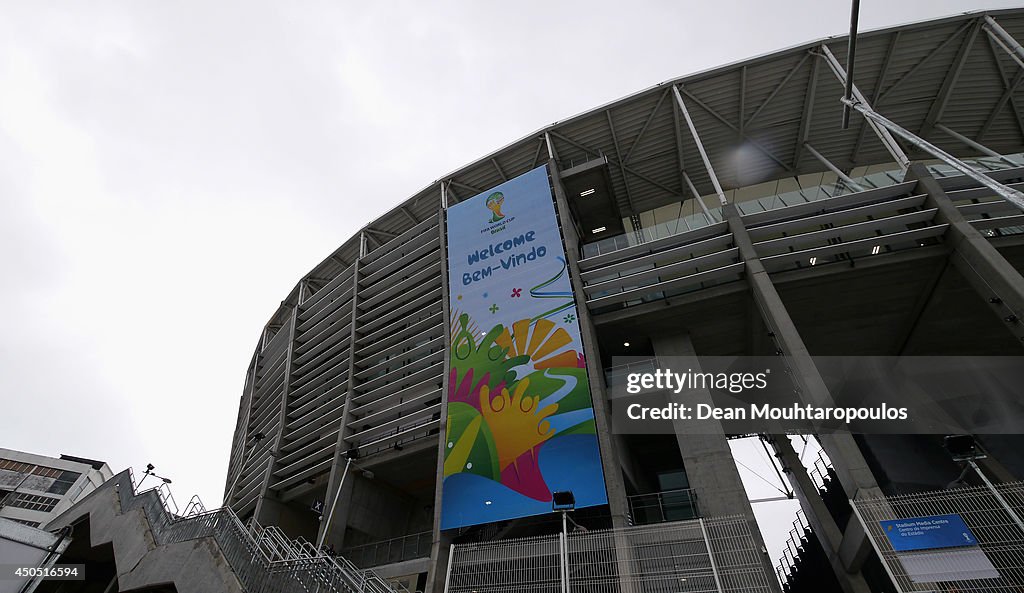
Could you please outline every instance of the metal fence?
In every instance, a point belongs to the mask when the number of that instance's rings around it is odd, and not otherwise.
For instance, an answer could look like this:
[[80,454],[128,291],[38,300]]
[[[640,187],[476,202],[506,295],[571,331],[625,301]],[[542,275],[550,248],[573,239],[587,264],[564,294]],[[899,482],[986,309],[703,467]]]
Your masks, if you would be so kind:
[[[899,592],[924,591],[949,592],[1024,592],[1024,530],[993,493],[987,487],[967,487],[925,493],[851,501],[855,513],[867,532],[871,543]],[[977,545],[906,551],[895,550],[881,521],[931,517],[958,514],[976,539]],[[1018,516],[1024,516],[1024,481],[995,485],[997,491]],[[987,559],[992,567],[985,576],[984,565]],[[970,574],[986,578],[962,578]]]
[[768,592],[772,590],[746,519],[740,516],[675,522],[597,531],[575,531],[566,537],[562,534],[452,546],[445,593],[560,593],[567,591],[594,593],[629,593]]
[[254,522],[244,525],[229,507],[199,513],[197,505],[192,505],[193,515],[179,516],[170,493],[162,488],[135,493],[134,477],[128,471],[107,482],[103,487],[112,484],[118,494],[122,513],[140,509],[146,516],[157,544],[164,545],[207,537],[214,540],[246,593],[307,593],[313,591],[339,593],[394,593],[401,590],[372,571],[359,569],[344,558],[328,556],[303,539],[290,539],[276,527],[264,527]]

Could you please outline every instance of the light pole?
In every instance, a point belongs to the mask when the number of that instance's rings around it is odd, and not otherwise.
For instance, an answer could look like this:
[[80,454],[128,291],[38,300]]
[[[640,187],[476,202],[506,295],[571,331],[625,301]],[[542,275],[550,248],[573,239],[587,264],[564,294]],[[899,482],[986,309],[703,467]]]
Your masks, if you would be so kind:
[[136,486],[136,492],[141,491],[141,486],[145,479],[151,475],[156,478],[160,479],[165,484],[171,484],[172,482],[170,479],[162,477],[154,473],[155,466],[152,463],[147,464],[143,479]]
[[569,589],[568,556],[567,524],[568,520],[568,512],[574,510],[575,506],[575,499],[573,491],[564,491],[552,492],[552,510],[556,512],[561,512],[562,518],[561,549],[561,587],[562,593],[568,593]]

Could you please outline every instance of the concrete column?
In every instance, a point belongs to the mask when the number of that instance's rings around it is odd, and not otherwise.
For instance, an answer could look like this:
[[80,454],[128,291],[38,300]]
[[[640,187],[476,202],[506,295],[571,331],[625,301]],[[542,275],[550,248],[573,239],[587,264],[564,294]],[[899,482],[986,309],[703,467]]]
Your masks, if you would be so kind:
[[290,325],[289,329],[288,346],[285,354],[286,360],[284,371],[284,380],[278,416],[279,424],[273,441],[269,443],[273,450],[270,464],[271,468],[261,486],[254,514],[256,521],[265,525],[278,523],[268,523],[269,518],[264,511],[264,501],[269,497],[276,500],[277,493],[270,493],[269,486],[273,473],[279,466],[277,460],[280,455],[287,414],[288,397],[290,392],[290,383],[293,365],[293,350],[295,345],[296,327],[298,323],[298,301],[302,295],[301,283],[295,305],[291,307]]
[[[634,593],[635,589],[632,574],[633,557],[629,543],[620,530],[629,526],[629,509],[622,468],[614,445],[605,389],[603,367],[601,362],[596,330],[592,322],[584,297],[575,299],[593,406],[597,434],[613,529],[617,530],[614,537],[615,541],[617,567],[622,593]],[[553,145],[549,143],[549,155],[548,168],[554,190],[557,214],[561,226],[567,261],[574,295],[583,295],[583,285],[579,268],[579,238],[569,207],[558,164],[553,151]]]
[[926,207],[937,208],[936,218],[938,222],[950,224],[944,240],[951,250],[950,262],[968,281],[998,317],[1001,323],[1020,340],[1024,340],[1024,277],[999,253],[997,249],[966,220],[941,187],[923,164],[915,163],[909,168],[906,179],[919,181],[914,192],[927,194]]
[[[346,441],[350,431],[348,425],[353,399],[355,395],[354,387],[355,353],[357,333],[356,324],[359,284],[360,258],[364,253],[361,245],[360,255],[352,264],[353,268],[351,304],[348,380],[348,387],[339,424],[339,430],[324,500],[325,509],[317,534],[317,541],[329,529],[334,530],[328,523],[327,517],[331,516],[330,524],[342,526],[343,533],[348,517],[348,505],[342,505],[341,480],[348,460],[345,454],[348,449]],[[332,515],[331,505],[336,505]],[[361,241],[365,240],[361,234]]]
[[[753,512],[720,421],[708,420],[704,421],[679,421],[676,427],[676,439],[690,485],[696,491],[699,508],[702,516],[713,517],[741,514],[753,519]],[[653,347],[658,359],[663,361],[670,357],[686,357],[687,367],[697,372],[701,371],[695,350],[688,334],[682,333],[673,335],[651,336]],[[690,406],[700,403],[713,404],[710,390],[688,390],[685,403]],[[684,432],[686,426],[692,426],[691,422],[704,422],[701,432],[714,434],[693,434]],[[680,396],[669,395],[670,400]]]
[[[845,593],[868,593],[870,590],[858,568],[871,552],[868,545],[860,546],[857,567],[854,571],[850,572],[841,552],[844,535],[830,513],[794,449],[787,435],[768,435],[767,437],[783,467],[810,525],[821,545],[842,588]],[[857,520],[853,517],[849,522],[849,526],[866,540]]]
[[[774,338],[792,373],[794,383],[804,402],[821,406],[831,405],[833,400],[780,296],[757,254],[734,204],[728,204],[723,207],[723,212],[745,265],[745,274],[755,302],[768,329],[774,334]],[[822,445],[832,461],[842,484],[849,498],[882,495],[872,473],[850,434],[821,435]]]
[[441,281],[442,285],[442,318],[445,329],[444,338],[444,359],[442,382],[442,399],[439,423],[438,448],[434,502],[431,554],[425,589],[425,593],[439,593],[444,591],[449,559],[449,551],[453,538],[451,534],[442,532],[440,528],[441,522],[443,490],[443,471],[447,440],[446,429],[447,425],[448,381],[450,374],[451,332],[447,255],[445,206],[447,202],[442,183],[442,206],[438,212],[438,226],[440,242],[440,255],[442,263]]
[[[792,378],[803,402],[820,406],[830,406],[833,400],[778,292],[758,256],[737,209],[733,203],[723,206],[723,212],[745,265],[745,274],[756,305],[767,328],[771,333],[792,374]],[[806,477],[806,472],[798,460],[781,458],[796,479],[793,484],[809,522],[816,528],[817,536],[830,559],[835,556],[839,562],[835,573],[846,591],[866,591],[866,584],[862,590],[863,579],[859,574],[860,563],[867,557],[869,543],[861,530],[856,526],[844,536],[829,528],[828,523],[834,520],[822,504],[818,504],[820,497],[810,480],[799,480],[801,475]],[[864,457],[850,433],[832,433],[818,436],[823,448],[830,459],[848,499],[881,497],[882,493]],[[780,447],[789,443],[787,439],[776,438],[774,442]]]
[[[620,528],[628,525],[628,502],[620,463],[612,441],[611,428],[603,377],[603,368],[600,358],[597,336],[584,298],[576,298],[576,306],[585,356],[594,411],[595,421],[613,527]],[[579,240],[568,204],[557,161],[553,158],[548,161],[548,167],[554,189],[557,213],[562,231],[572,286],[575,294],[581,295],[583,285],[578,264],[580,257],[578,245]]]
[[[696,492],[698,506],[701,516],[714,517],[742,514],[746,518],[757,550],[766,550],[764,542],[720,420],[702,420],[704,425],[700,435],[684,432],[683,426],[695,421],[677,421],[675,434],[690,486]],[[651,337],[655,353],[660,360],[669,357],[683,357],[687,359],[687,367],[697,372],[701,371],[695,350],[689,335],[683,333]],[[710,390],[688,390],[685,403],[692,406],[702,402],[713,406]],[[774,577],[774,568],[765,552],[758,556],[774,590],[778,589]],[[670,400],[679,396],[668,395]]]

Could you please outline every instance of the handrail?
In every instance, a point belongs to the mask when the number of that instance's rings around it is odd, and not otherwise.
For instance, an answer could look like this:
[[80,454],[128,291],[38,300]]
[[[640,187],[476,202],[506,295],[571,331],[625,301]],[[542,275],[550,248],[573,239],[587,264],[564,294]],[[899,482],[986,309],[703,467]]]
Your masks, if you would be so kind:
[[133,473],[128,469],[100,487],[113,487],[119,497],[122,512],[141,509],[150,524],[154,539],[159,544],[168,544],[208,537],[215,541],[244,590],[250,593],[307,593],[313,591],[340,593],[394,593],[403,591],[371,571],[360,569],[344,558],[330,556],[303,539],[290,539],[277,526],[263,526],[252,520],[246,525],[242,523],[232,509],[228,507],[208,511],[190,502],[186,516],[180,516],[167,507],[174,501],[168,489],[160,488],[136,493]]

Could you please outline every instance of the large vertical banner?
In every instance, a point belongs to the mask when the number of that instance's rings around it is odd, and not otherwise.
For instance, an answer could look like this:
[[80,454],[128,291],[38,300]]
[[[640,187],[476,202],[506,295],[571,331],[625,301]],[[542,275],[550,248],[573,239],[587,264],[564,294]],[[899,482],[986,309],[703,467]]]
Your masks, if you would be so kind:
[[447,237],[451,347],[441,529],[447,529],[551,512],[552,492],[572,490],[578,508],[605,504],[607,500],[578,320],[546,170],[543,166],[447,209]]

